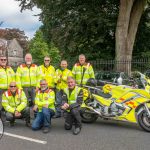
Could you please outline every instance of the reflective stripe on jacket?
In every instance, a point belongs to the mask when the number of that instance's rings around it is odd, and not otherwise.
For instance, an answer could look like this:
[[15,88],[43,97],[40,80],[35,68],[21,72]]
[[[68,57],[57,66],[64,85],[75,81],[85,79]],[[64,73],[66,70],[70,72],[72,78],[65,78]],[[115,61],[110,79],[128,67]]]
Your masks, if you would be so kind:
[[8,89],[9,85],[12,81],[15,81],[15,74],[12,68],[8,66],[5,68],[4,68],[0,66],[0,89]]
[[9,91],[11,90],[7,90],[7,91],[3,93],[2,98],[2,106],[4,107],[5,111],[12,113],[14,113],[16,111],[21,112],[27,105],[27,99],[24,92],[22,90],[18,89],[16,92],[15,96],[13,96],[11,92]]
[[90,63],[87,63],[81,66],[79,63],[76,63],[73,68],[72,71],[73,76],[75,79],[77,84],[81,84],[85,85],[88,79],[91,78],[95,78],[95,77],[94,73],[93,68]]
[[47,90],[43,92],[39,90],[37,91],[35,99],[35,103],[38,107],[40,113],[41,112],[43,107],[45,106],[43,105],[48,105],[49,108],[54,110],[55,112],[55,105],[54,107],[55,99],[55,94],[53,90],[49,89],[47,89]]
[[[56,87],[59,91],[60,90],[68,87],[67,84],[67,78],[70,76],[72,76],[72,72],[68,69],[63,70],[59,69],[56,70],[55,83],[57,84]],[[59,84],[58,81],[58,80],[60,80]]]
[[40,80],[45,79],[46,79],[47,83],[48,81],[48,85],[50,88],[54,88],[55,86],[54,77],[55,79],[55,68],[54,67],[50,65],[49,67],[44,67],[46,66],[42,65],[38,67],[38,72],[37,70],[38,74],[38,87],[40,87]]
[[76,103],[77,98],[79,93],[80,93],[81,88],[77,86],[74,87],[76,88],[72,89],[74,90],[70,92],[72,93],[69,93],[69,89],[67,88],[64,89],[64,93],[67,95],[68,103],[69,105],[75,103]]
[[18,88],[29,87],[33,86],[34,87],[38,86],[37,85],[37,80],[38,82],[37,77],[37,65],[33,64],[29,67],[25,64],[20,65],[17,69],[16,76],[16,80]]

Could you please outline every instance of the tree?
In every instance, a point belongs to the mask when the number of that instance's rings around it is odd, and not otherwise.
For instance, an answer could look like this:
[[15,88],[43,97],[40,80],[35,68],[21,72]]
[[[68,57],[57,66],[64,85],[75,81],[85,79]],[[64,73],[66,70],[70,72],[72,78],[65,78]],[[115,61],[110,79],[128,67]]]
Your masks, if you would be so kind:
[[[120,5],[119,14],[117,22],[116,31],[116,60],[120,62],[123,61],[127,61],[131,62],[132,58],[132,56],[133,48],[137,31],[140,20],[143,12],[146,5],[146,0],[120,0]],[[129,73],[130,73],[131,69],[131,64],[127,67],[123,64],[119,63],[121,64],[117,65],[117,70],[120,71],[125,71]]]
[[[36,5],[38,7],[42,10],[40,17],[44,25],[43,30],[44,34],[48,41],[53,41],[62,51],[62,56],[70,56],[74,57],[80,53],[86,53],[90,59],[94,59],[104,57],[110,58],[115,57],[117,61],[127,61],[131,62],[132,58],[133,49],[138,28],[139,23],[141,19],[143,12],[149,9],[148,0],[104,0],[88,0],[84,1],[70,0],[48,0],[50,1],[32,0],[29,1],[25,0],[17,0],[21,1],[20,5],[22,9],[31,8]],[[127,67],[122,64],[116,66],[117,71],[124,71],[130,73],[131,69],[131,64]],[[135,43],[138,45],[138,42]]]
[[117,17],[118,10],[117,5],[118,5],[117,0],[93,0],[81,1],[73,0],[69,0],[43,1],[38,0],[34,1],[30,1],[21,1],[21,5],[22,9],[30,8],[34,5],[42,9],[42,13],[40,14],[40,18],[44,25],[42,28],[44,35],[47,40],[47,44],[52,41],[61,51],[62,58],[66,58],[70,57],[75,58],[78,54],[83,53],[87,55],[89,59],[104,57],[107,50],[107,58],[111,58],[114,57],[115,44],[115,40],[114,36],[115,28]]
[[34,62],[40,65],[41,64],[43,64],[43,60],[44,56],[50,56],[52,59],[54,65],[55,65],[59,62],[60,58],[59,54],[59,50],[52,44],[50,46],[44,41],[43,34],[41,30],[37,30],[39,31],[36,31],[36,33],[33,39],[31,39],[29,46],[30,51],[33,57]]

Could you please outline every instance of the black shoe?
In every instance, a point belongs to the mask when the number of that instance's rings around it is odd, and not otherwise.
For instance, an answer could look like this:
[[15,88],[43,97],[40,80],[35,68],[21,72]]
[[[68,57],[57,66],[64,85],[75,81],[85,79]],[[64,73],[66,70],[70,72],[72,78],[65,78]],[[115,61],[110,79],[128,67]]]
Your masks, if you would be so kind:
[[15,122],[14,121],[10,121],[10,125],[12,128],[15,124]]
[[48,133],[50,131],[50,127],[44,127],[43,129],[43,133]]
[[31,123],[30,122],[26,122],[26,126],[29,127],[31,127]]
[[69,125],[65,124],[64,126],[65,130],[71,130],[72,129],[72,125]]
[[60,114],[56,114],[51,118],[60,118],[62,116]]
[[80,127],[75,127],[73,130],[73,134],[76,135],[78,135],[80,133],[81,129]]

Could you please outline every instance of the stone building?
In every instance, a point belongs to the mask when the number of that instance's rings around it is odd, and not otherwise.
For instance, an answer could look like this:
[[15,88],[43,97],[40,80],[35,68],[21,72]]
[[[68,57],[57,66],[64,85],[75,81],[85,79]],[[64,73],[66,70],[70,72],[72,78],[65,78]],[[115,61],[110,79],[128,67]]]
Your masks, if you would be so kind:
[[23,49],[20,45],[18,41],[16,39],[10,40],[8,40],[0,39],[0,55],[2,54],[7,56],[8,60],[8,64],[11,66],[14,66],[15,67],[22,63],[24,61],[23,54]]

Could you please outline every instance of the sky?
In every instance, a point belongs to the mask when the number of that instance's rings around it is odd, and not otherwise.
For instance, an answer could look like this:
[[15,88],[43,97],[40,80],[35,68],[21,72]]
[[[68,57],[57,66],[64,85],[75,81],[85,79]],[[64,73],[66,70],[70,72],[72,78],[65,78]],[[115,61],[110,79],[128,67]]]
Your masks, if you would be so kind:
[[20,11],[19,2],[18,2],[14,0],[0,0],[0,22],[3,21],[3,23],[0,27],[1,28],[19,28],[19,29],[24,31],[26,36],[28,36],[30,40],[34,35],[34,34],[39,27],[40,27],[42,23],[39,20],[38,16],[33,16],[40,13],[40,10],[36,8],[33,9],[33,11],[29,10],[26,10],[21,13]]

